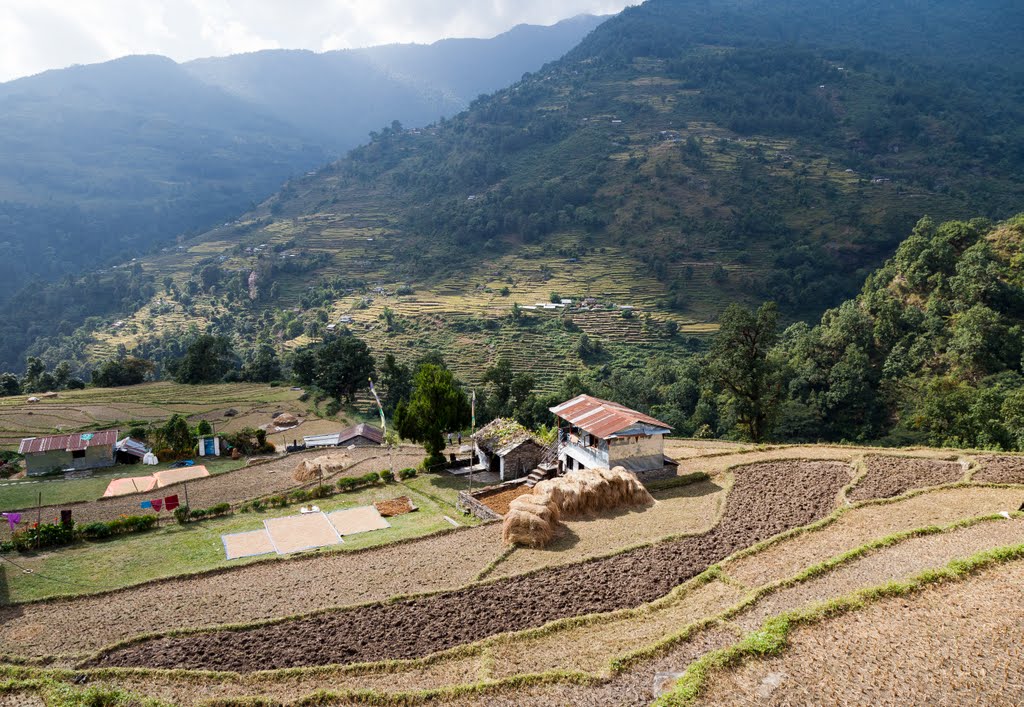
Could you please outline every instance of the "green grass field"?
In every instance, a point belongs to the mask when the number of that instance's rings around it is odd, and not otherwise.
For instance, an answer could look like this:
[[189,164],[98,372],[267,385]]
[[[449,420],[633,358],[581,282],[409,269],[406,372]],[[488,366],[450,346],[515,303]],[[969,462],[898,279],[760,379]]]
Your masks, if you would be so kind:
[[[28,508],[39,503],[41,494],[41,505],[49,505],[94,500],[101,497],[112,479],[134,476],[141,476],[169,468],[171,464],[166,463],[155,466],[131,465],[120,465],[107,469],[95,471],[92,477],[84,479],[66,480],[60,477],[39,479],[31,478],[16,480],[0,480],[0,511]],[[234,460],[224,457],[213,459],[196,459],[197,463],[203,464],[213,475],[239,468],[245,464],[244,460]]]
[[[297,514],[299,505],[286,508],[246,513],[180,526],[171,522],[151,532],[47,551],[36,555],[7,555],[8,559],[33,572],[28,575],[8,562],[0,563],[9,602],[19,602],[61,595],[92,593],[131,585],[159,578],[249,563],[277,555],[226,560],[221,535],[263,528],[263,520]],[[475,517],[458,515],[447,500],[454,500],[457,490],[432,475],[417,480],[412,484],[393,483],[316,501],[321,510],[328,512],[360,506],[408,494],[420,510],[389,519],[390,528],[345,537],[343,544],[321,549],[322,553],[351,551],[429,534],[453,527],[443,516],[453,517],[462,525],[477,525]],[[430,497],[442,498],[441,504]]]

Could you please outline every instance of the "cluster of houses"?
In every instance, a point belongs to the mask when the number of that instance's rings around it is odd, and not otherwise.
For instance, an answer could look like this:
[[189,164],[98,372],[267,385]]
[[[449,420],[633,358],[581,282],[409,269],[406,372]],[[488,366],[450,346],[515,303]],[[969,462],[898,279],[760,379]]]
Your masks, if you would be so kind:
[[[473,454],[471,470],[492,472],[503,482],[522,478],[541,471],[562,474],[582,469],[623,467],[645,479],[675,474],[675,462],[664,456],[664,438],[673,428],[650,416],[616,403],[587,395],[580,395],[549,409],[557,419],[557,435],[552,445],[545,443],[514,421],[499,419],[493,421],[473,434]],[[27,475],[36,476],[56,471],[79,471],[108,467],[118,463],[155,462],[152,452],[143,444],[128,437],[118,439],[118,429],[28,438],[21,440],[19,453],[24,455]],[[381,446],[384,441],[382,429],[361,422],[338,432],[304,436],[302,445],[294,444],[289,449],[362,446]],[[221,454],[220,439],[211,437],[200,439],[199,456]]]

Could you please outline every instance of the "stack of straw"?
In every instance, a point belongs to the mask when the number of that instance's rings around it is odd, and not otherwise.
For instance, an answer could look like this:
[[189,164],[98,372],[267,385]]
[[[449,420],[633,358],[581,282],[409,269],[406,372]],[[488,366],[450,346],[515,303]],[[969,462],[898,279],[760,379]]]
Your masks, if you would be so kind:
[[646,506],[654,503],[654,499],[635,475],[618,466],[610,470],[584,470],[572,472],[568,476],[542,481],[529,493],[513,500],[503,525],[503,539],[505,543],[541,547],[553,540],[559,519],[575,518],[623,507]]

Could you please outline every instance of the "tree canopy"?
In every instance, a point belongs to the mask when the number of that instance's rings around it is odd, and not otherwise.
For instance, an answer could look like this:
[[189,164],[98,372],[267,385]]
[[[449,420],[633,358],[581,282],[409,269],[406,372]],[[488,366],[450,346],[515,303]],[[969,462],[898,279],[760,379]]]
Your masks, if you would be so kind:
[[402,437],[423,444],[430,458],[438,456],[445,446],[444,434],[449,431],[462,429],[470,423],[470,406],[466,395],[458,381],[448,369],[434,363],[424,363],[418,367],[412,382],[412,393],[408,402],[403,401],[398,404],[395,415],[395,427]]

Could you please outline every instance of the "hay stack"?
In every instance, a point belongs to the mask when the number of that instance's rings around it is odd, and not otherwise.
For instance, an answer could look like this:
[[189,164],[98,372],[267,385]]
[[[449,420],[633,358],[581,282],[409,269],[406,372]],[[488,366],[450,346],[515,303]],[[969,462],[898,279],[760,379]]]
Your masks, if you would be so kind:
[[532,512],[533,508],[511,508],[505,516],[502,535],[503,540],[506,544],[523,545],[531,547],[542,547],[553,539],[555,530],[554,523]]
[[348,454],[324,455],[311,459],[305,459],[299,462],[293,472],[293,478],[296,482],[304,483],[316,480],[322,475],[326,477],[336,473],[344,469]]
[[551,541],[560,518],[572,518],[617,508],[651,505],[655,500],[635,475],[619,466],[609,470],[585,470],[573,472],[567,476],[542,481],[535,486],[532,493],[520,496],[511,502],[503,524],[503,539],[506,543],[540,547]]
[[320,469],[319,465],[315,463],[315,460],[304,459],[297,464],[293,472],[293,480],[299,483],[307,483],[318,479]]
[[285,412],[273,418],[273,425],[278,428],[288,428],[296,426],[299,424],[299,419],[292,414]]
[[337,454],[333,455],[325,455],[315,458],[312,462],[320,466],[325,476],[333,474],[342,470],[345,466],[345,461],[349,455],[346,454]]

